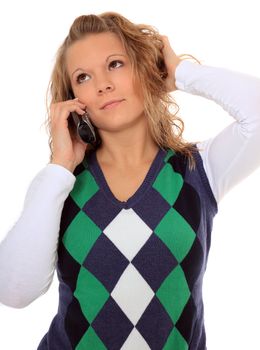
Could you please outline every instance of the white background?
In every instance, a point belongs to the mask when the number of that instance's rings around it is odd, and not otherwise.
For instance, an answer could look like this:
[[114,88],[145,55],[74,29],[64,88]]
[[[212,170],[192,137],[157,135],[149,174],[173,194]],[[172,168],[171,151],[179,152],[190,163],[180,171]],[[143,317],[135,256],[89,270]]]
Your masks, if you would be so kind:
[[[253,0],[241,1],[234,0],[148,1],[64,1],[7,1],[0,4],[0,28],[1,48],[0,63],[1,85],[1,105],[0,147],[1,163],[0,199],[0,239],[7,233],[19,216],[27,188],[34,175],[48,163],[49,152],[46,132],[42,125],[46,116],[45,101],[45,94],[56,50],[65,37],[74,18],[82,14],[99,13],[110,10],[119,12],[134,22],[151,24],[159,29],[160,33],[168,36],[176,54],[189,53],[197,57],[203,64],[219,66],[251,74],[260,77],[260,57],[259,40],[260,26],[258,2]],[[229,193],[220,203],[219,212],[215,219],[210,256],[204,282],[205,321],[206,325],[208,350],[242,350],[260,349],[259,330],[260,298],[260,286],[259,221],[260,171],[259,169]],[[34,350],[46,332],[57,309],[57,277],[47,293],[24,309],[12,309],[0,304],[0,349],[9,350]],[[185,137],[190,140],[201,140],[213,136],[225,126],[232,122],[232,118],[214,102],[178,91],[174,94],[181,108],[179,113],[186,123]]]

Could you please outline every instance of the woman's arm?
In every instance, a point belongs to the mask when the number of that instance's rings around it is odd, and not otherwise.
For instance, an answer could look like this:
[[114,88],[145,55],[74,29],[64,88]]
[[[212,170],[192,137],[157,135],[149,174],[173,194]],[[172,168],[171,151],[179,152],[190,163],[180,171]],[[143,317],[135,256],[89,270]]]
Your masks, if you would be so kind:
[[215,137],[198,144],[210,185],[218,203],[229,190],[255,170],[260,164],[260,79],[256,77],[222,68],[213,67],[202,65],[188,61],[182,61],[177,67],[175,73],[176,82],[175,83],[178,89],[192,94],[201,96],[214,101],[218,104],[236,120],[228,126]]
[[21,308],[26,306],[39,296],[47,291],[52,281],[56,263],[58,237],[61,213],[65,200],[72,189],[75,182],[75,176],[69,171],[60,165],[52,164],[48,164],[45,168],[38,173],[29,186],[25,199],[23,210],[17,222],[3,240],[0,245],[0,302],[12,307]]

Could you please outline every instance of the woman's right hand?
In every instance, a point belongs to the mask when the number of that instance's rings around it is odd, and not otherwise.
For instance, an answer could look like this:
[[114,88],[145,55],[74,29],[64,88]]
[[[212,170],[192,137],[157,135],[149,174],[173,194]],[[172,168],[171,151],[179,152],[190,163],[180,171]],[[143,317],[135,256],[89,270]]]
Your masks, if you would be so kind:
[[51,123],[50,127],[52,140],[52,155],[51,164],[58,164],[63,166],[72,172],[74,171],[76,167],[83,159],[87,148],[87,144],[86,144],[70,132],[68,125],[68,118],[71,112],[75,112],[82,116],[85,112],[85,105],[80,102],[77,97],[74,99],[55,103],[51,104],[50,109],[50,119]]

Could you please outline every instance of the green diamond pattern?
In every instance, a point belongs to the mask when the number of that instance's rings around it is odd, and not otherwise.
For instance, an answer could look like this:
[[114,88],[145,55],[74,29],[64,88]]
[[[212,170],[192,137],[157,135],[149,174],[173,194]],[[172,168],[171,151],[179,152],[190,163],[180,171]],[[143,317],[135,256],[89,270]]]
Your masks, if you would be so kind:
[[81,339],[80,341],[75,349],[76,350],[84,350],[88,349],[99,350],[105,350],[107,349],[100,339],[96,334],[93,328],[91,327],[89,327],[87,331]]
[[[177,198],[183,185],[183,179],[181,175],[173,171],[172,167],[168,162],[162,169],[158,175],[154,183],[153,184],[153,188],[155,188],[171,206],[173,205]],[[169,185],[165,185],[165,183],[170,184],[175,184],[171,186]]]
[[88,270],[83,267],[81,267],[78,277],[77,281],[77,285],[73,295],[78,299],[83,313],[90,324],[94,319],[109,297],[109,294],[105,288]]
[[154,231],[167,246],[178,261],[181,262],[185,257],[188,253],[193,243],[196,236],[195,232],[193,231],[191,227],[183,217],[174,209],[170,207],[170,209],[163,218],[155,229]]
[[163,350],[188,350],[188,345],[187,343],[180,333],[177,328],[174,328],[169,336],[167,341],[164,347],[163,346]]
[[157,296],[167,311],[171,318],[174,324],[177,322],[191,294],[186,280],[185,275],[181,267],[182,266],[177,266],[167,277],[164,281],[161,286],[156,293]]
[[[86,170],[85,170],[77,176],[76,179],[73,189],[70,194],[73,199],[80,208],[82,208],[85,204],[99,189],[99,188],[95,180],[90,172]],[[90,184],[87,186],[83,185],[86,183]]]
[[77,262],[81,264],[92,247],[96,240],[102,232],[88,216],[84,212],[80,211],[73,220],[68,227],[63,237],[63,243],[68,251]]

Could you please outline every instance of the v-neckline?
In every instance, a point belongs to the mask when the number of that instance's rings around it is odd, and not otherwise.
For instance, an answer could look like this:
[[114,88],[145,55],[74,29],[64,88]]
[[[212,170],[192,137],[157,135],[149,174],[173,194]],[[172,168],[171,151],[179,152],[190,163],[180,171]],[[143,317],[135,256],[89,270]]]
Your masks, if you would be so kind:
[[99,163],[96,154],[96,150],[90,153],[88,162],[90,170],[93,174],[97,183],[102,191],[103,190],[105,196],[116,205],[122,208],[127,209],[131,208],[143,195],[150,186],[154,179],[157,174],[161,164],[167,152],[165,149],[159,148],[155,157],[150,166],[148,171],[145,176],[141,184],[134,193],[134,194],[125,201],[122,201],[115,197],[109,186]]

